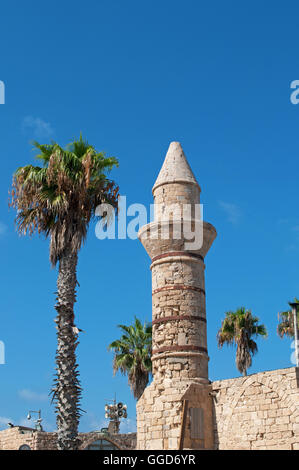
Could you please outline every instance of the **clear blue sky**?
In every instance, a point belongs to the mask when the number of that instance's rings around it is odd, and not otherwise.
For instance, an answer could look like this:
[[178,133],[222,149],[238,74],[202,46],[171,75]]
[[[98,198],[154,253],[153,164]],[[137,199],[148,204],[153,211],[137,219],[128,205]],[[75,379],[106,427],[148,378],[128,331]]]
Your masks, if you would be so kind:
[[[298,2],[225,1],[174,0],[146,1],[128,0],[20,2],[11,0],[1,3],[0,28],[1,60],[0,77],[6,84],[6,105],[0,105],[1,170],[0,240],[1,268],[0,338],[6,345],[6,365],[0,365],[0,425],[4,427],[8,419],[23,425],[28,409],[42,408],[46,429],[53,430],[55,425],[54,408],[49,405],[47,395],[53,378],[56,341],[54,322],[54,293],[56,289],[56,271],[51,269],[48,260],[48,242],[38,238],[19,238],[14,230],[14,212],[6,207],[12,172],[19,166],[34,161],[30,143],[33,138],[45,143],[53,138],[64,145],[81,132],[95,146],[119,158],[120,166],[113,174],[129,203],[139,202],[148,205],[152,202],[151,190],[171,140],[180,141],[201,187],[205,219],[216,227],[218,236],[206,260],[207,307],[210,374],[212,380],[237,376],[232,349],[217,350],[216,335],[225,311],[245,304],[268,326],[269,339],[259,341],[259,351],[249,372],[292,366],[290,340],[281,340],[276,336],[277,312],[285,308],[288,300],[299,294],[299,218],[298,209],[299,107],[290,103],[290,82],[299,78],[298,40],[299,11]],[[82,406],[86,411],[79,429],[87,431],[104,425],[103,410],[106,398],[116,396],[128,404],[130,421],[121,429],[134,430],[135,406],[125,378],[112,375],[112,357],[106,346],[118,336],[117,323],[130,323],[134,316],[151,320],[151,282],[148,256],[139,242],[130,240],[98,241],[92,225],[86,246],[81,250],[78,272],[80,286],[76,308],[77,324],[83,331],[78,356],[84,392]]]

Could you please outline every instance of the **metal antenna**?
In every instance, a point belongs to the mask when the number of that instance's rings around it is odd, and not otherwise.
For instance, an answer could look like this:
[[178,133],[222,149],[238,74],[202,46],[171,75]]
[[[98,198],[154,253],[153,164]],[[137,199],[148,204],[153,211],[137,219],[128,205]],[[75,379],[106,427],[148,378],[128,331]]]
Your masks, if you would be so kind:
[[41,426],[42,421],[41,416],[41,410],[36,411],[34,410],[29,410],[27,417],[28,420],[31,420],[31,413],[33,413],[38,414],[38,418],[35,422],[35,429],[39,431],[43,431],[42,424]]
[[106,404],[105,407],[105,418],[109,418],[110,422],[109,423],[108,429],[107,431],[112,434],[118,434],[119,432],[120,422],[121,418],[127,418],[127,405],[126,405],[121,402],[117,403],[116,398],[116,392],[114,395],[114,399],[107,399],[108,402],[112,402],[114,404],[110,405]]

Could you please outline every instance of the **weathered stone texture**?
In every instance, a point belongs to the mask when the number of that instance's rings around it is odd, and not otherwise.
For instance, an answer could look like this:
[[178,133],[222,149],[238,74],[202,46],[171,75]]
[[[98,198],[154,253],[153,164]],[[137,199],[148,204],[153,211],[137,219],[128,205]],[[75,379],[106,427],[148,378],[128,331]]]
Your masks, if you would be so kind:
[[[202,245],[193,250],[186,249],[186,239],[183,227],[179,234],[175,234],[175,227],[181,224],[184,204],[188,204],[191,209],[189,218],[194,230],[196,213],[195,208],[200,201],[200,189],[179,143],[171,143],[161,170],[153,189],[155,205],[155,221],[140,229],[139,238],[151,258],[152,284],[153,354],[152,358],[154,380],[173,379],[177,378],[186,379],[197,379],[208,380],[208,363],[205,304],[204,257],[209,249],[216,235],[215,229],[209,224],[202,222],[203,241]],[[168,217],[174,204],[180,208],[180,213],[175,213]],[[165,234],[164,230],[165,226],[170,230]]]
[[[57,450],[57,433],[43,432],[33,429],[20,426],[15,426],[15,427],[0,431],[0,450],[18,450],[23,445],[28,445],[31,450]],[[135,449],[136,445],[136,433],[109,435],[93,432],[90,433],[79,433],[79,438],[81,442],[79,449],[83,450],[93,442],[99,439],[105,439],[115,444],[119,449],[126,450]]]
[[26,445],[30,446],[30,448],[35,450],[36,446],[36,435],[35,431],[29,428],[23,427],[13,427],[0,432],[0,450],[18,450],[22,445]]
[[[203,440],[191,439],[190,432],[190,414],[188,410],[183,445],[184,448],[197,449],[203,448],[208,449],[213,449],[212,400],[209,394],[211,385],[196,383],[186,380],[176,379],[166,379],[160,382],[155,381],[147,388],[138,402],[137,407],[138,420],[137,421],[137,449],[142,450],[153,450],[157,449],[172,450],[178,449],[181,432],[182,414],[183,401],[188,399],[189,409],[193,407],[203,407],[205,415],[205,427]],[[172,365],[180,367],[180,361]]]
[[158,189],[158,187],[165,184],[183,182],[184,184],[184,188],[186,187],[186,183],[190,183],[199,186],[185,156],[182,148],[179,142],[171,142],[162,167],[153,188],[153,192]]
[[[183,400],[187,399],[189,408],[202,408],[204,413],[204,440],[190,439],[190,413],[187,414],[186,432],[183,444],[185,449],[213,449],[252,450],[277,449],[299,450],[299,370],[293,367],[292,368],[263,372],[244,377],[213,382],[212,384],[198,384],[186,380],[172,379],[153,382],[145,391],[137,405],[138,414],[137,429],[137,449],[178,449],[182,412]],[[176,359],[172,365],[179,369],[181,363]],[[213,418],[214,429],[210,424]]]
[[253,450],[262,449],[299,449],[299,372],[297,368],[292,368],[269,371],[238,378],[213,382],[212,389],[215,394],[214,405],[215,448],[224,449],[249,449]]
[[[181,221],[184,203],[191,205],[190,218],[193,229],[199,216],[194,207],[200,202],[200,188],[192,172],[179,143],[172,142],[153,190],[155,205],[155,220],[139,230],[139,238],[151,258],[153,299],[152,304],[153,334],[153,382],[144,392],[137,405],[137,449],[178,449],[180,436],[184,435],[183,447],[194,449],[299,449],[298,394],[298,378],[294,368],[256,374],[248,377],[221,381],[211,384],[208,380],[208,363],[205,298],[204,259],[216,235],[214,227],[202,221],[203,243],[201,248],[191,251],[185,248],[186,239],[182,231],[178,237],[178,227]],[[184,400],[188,400],[188,411],[186,417],[186,427],[181,426]],[[168,220],[169,224],[168,238],[164,236]],[[194,430],[194,422],[200,425]]]
[[[213,448],[212,398],[209,394],[207,343],[204,269],[204,258],[216,236],[216,229],[200,219],[197,206],[200,202],[200,188],[192,172],[179,143],[173,142],[170,146],[161,170],[153,189],[155,208],[155,221],[140,229],[139,238],[151,258],[152,290],[153,350],[152,349],[153,382],[145,391],[137,405],[137,449],[177,449],[183,430],[185,435],[183,445],[192,448]],[[186,426],[182,428],[182,408],[185,399],[193,405],[189,407],[204,410],[205,436],[200,441],[190,434],[190,415],[187,411]],[[188,238],[184,229],[181,225],[182,217],[190,222],[191,231],[202,230],[201,245],[193,249],[187,248]],[[188,204],[189,213],[183,212]]]

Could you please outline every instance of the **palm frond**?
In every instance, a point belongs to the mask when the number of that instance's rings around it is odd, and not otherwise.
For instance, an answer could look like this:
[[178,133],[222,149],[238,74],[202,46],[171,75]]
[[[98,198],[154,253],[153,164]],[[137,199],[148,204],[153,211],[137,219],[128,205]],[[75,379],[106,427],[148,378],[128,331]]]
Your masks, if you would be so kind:
[[120,339],[113,341],[107,348],[114,351],[113,368],[114,374],[118,371],[127,376],[130,387],[132,390],[135,398],[139,399],[149,380],[151,372],[152,331],[151,325],[147,323],[142,324],[136,316],[134,319],[134,323],[130,325],[118,325],[118,327],[122,333]]
[[258,349],[256,342],[251,337],[267,337],[267,331],[264,324],[259,324],[259,317],[252,315],[251,311],[246,309],[245,307],[240,307],[234,312],[230,311],[225,313],[225,317],[217,334],[217,338],[218,346],[221,348],[224,344],[237,346],[236,363],[238,370],[245,375],[252,362],[251,356],[257,353]]
[[119,163],[114,157],[106,157],[103,152],[98,152],[81,137],[64,148],[53,142],[47,146],[34,141],[32,146],[40,152],[35,157],[43,162],[43,166],[27,165],[16,170],[13,177],[10,205],[18,211],[16,219],[17,229],[20,234],[39,232],[50,238],[50,261],[54,267],[68,246],[75,254],[80,248],[86,238],[87,231],[90,221],[97,217],[97,206],[104,202],[111,204],[113,208],[117,208],[118,194],[118,186],[106,177],[108,172]]

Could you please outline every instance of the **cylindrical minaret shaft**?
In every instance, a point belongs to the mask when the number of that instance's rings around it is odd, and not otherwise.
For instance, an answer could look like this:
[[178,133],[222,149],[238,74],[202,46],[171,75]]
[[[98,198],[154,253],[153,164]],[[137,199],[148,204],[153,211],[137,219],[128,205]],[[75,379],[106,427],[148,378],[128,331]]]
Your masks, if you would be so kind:
[[[153,348],[152,359],[154,380],[161,380],[168,378],[204,382],[208,380],[208,361],[206,319],[204,269],[204,258],[217,234],[214,227],[201,220],[199,207],[200,201],[200,189],[179,143],[173,141],[170,145],[163,165],[153,189],[155,209],[155,221],[141,228],[139,237],[152,260],[151,268],[152,274],[152,297]],[[188,227],[194,234],[193,244],[186,232]]]

